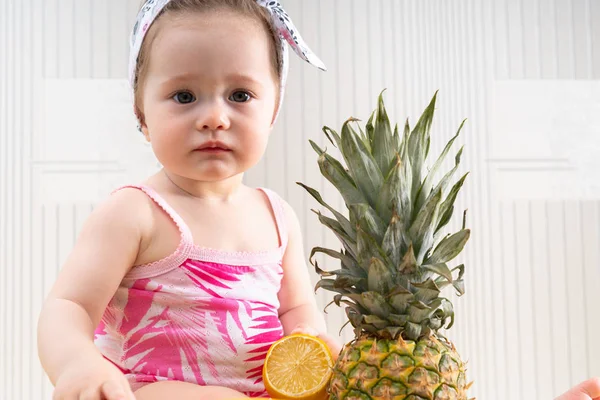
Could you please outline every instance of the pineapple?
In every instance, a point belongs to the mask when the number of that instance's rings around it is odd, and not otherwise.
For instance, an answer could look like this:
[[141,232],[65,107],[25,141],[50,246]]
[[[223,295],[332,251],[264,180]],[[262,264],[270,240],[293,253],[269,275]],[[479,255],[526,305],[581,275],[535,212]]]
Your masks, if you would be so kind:
[[[450,328],[454,320],[453,304],[441,294],[442,289],[452,286],[460,296],[464,293],[464,264],[452,268],[447,264],[461,252],[470,235],[470,230],[465,228],[465,211],[462,222],[462,229],[455,233],[442,236],[442,230],[450,220],[454,210],[454,202],[467,174],[450,184],[460,162],[462,148],[456,153],[454,167],[437,181],[436,174],[459,134],[464,122],[431,167],[425,171],[430,145],[430,130],[437,96],[437,92],[413,129],[406,122],[403,133],[391,128],[381,92],[377,107],[363,129],[359,126],[358,132],[352,127],[360,121],[351,118],[343,124],[340,134],[325,126],[323,131],[331,143],[339,149],[344,163],[329,154],[312,141],[311,145],[317,153],[321,173],[334,185],[344,200],[347,210],[339,211],[328,205],[317,191],[303,183],[299,183],[316,201],[333,214],[334,219],[315,211],[321,223],[334,232],[343,247],[340,251],[318,247],[313,248],[309,259],[321,278],[315,287],[336,293],[331,304],[344,307],[349,322],[354,328],[355,339],[344,346],[337,360],[328,389],[329,399],[466,400],[468,387],[465,374],[466,367],[452,343],[439,332],[440,328]],[[322,270],[313,258],[319,252],[339,260],[341,268],[331,272]]]

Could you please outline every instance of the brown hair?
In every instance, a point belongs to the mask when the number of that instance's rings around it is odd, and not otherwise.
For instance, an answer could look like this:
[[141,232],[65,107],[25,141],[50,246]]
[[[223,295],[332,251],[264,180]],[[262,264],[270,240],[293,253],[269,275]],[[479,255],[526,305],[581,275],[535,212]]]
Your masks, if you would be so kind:
[[140,109],[142,89],[148,66],[151,46],[158,32],[157,23],[164,15],[174,16],[196,12],[202,12],[222,10],[232,10],[250,18],[254,19],[264,27],[268,35],[271,45],[271,64],[274,72],[279,82],[281,78],[282,60],[282,52],[279,40],[279,36],[273,23],[269,11],[257,3],[256,0],[171,0],[163,9],[157,17],[147,33],[142,44],[137,61],[133,86],[134,94],[134,103],[135,111],[139,119],[143,117]]

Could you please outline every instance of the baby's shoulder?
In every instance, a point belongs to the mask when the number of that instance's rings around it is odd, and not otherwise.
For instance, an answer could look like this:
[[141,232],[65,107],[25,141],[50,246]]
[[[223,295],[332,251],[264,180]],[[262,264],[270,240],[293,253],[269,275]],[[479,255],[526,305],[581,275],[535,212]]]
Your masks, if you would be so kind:
[[257,193],[259,190],[267,194],[271,203],[272,207],[277,208],[281,211],[281,214],[287,226],[293,229],[294,227],[299,226],[299,222],[298,217],[294,209],[284,197],[274,190],[265,188],[256,189]]
[[138,210],[150,209],[153,200],[145,193],[137,187],[129,186],[125,186],[114,190],[106,199],[106,203],[111,205],[117,209]]
[[96,205],[88,216],[81,230],[80,236],[86,240],[97,241],[100,237],[102,242],[106,247],[112,240],[121,240],[125,237],[132,242],[139,242],[148,226],[152,223],[147,221],[151,215],[143,197],[143,192],[141,195],[130,189],[113,192]]
[[108,218],[115,219],[120,219],[129,223],[135,223],[142,227],[149,224],[152,219],[152,200],[142,191],[133,187],[123,187],[115,190],[107,196],[104,200],[98,207],[98,212]]
[[[273,189],[260,187],[262,188],[251,188],[253,195],[261,202],[269,205],[275,208],[279,208],[288,216],[290,212],[293,213],[293,209],[292,208],[283,196]],[[265,194],[268,199],[265,202]]]

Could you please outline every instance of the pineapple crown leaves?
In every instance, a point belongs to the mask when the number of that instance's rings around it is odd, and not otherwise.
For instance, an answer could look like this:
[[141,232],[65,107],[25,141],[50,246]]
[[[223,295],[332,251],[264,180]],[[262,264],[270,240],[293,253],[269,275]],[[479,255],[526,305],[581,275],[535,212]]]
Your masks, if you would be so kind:
[[[310,144],[317,154],[319,168],[323,176],[339,191],[346,205],[346,211],[336,210],[324,201],[318,191],[302,183],[298,182],[317,202],[331,213],[334,219],[315,211],[319,221],[335,234],[342,246],[340,252],[315,246],[309,260],[321,278],[316,287],[337,293],[332,302],[339,306],[345,305],[348,318],[357,333],[367,332],[383,336],[395,337],[399,334],[408,339],[416,339],[448,324],[448,328],[453,324],[454,314],[451,302],[441,296],[442,289],[452,286],[461,296],[464,292],[464,264],[451,269],[448,265],[463,249],[471,233],[465,227],[465,215],[462,230],[442,237],[442,231],[452,218],[456,198],[468,174],[464,174],[449,188],[460,165],[462,148],[455,155],[453,167],[440,178],[436,178],[464,126],[464,121],[428,170],[425,170],[431,142],[430,134],[437,97],[436,93],[412,130],[407,119],[402,132],[395,124],[393,130],[384,104],[382,92],[363,130],[358,119],[351,118],[344,122],[340,134],[328,127],[323,127],[324,136],[341,152],[341,160],[336,159],[312,140]],[[332,271],[321,270],[314,257],[318,252],[340,261],[340,268]]]

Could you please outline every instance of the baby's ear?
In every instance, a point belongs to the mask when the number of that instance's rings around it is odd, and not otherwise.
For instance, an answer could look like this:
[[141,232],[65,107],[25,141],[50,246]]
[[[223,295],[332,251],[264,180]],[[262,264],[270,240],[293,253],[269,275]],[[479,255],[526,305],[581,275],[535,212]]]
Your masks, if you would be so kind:
[[276,102],[270,126],[271,131],[271,133],[273,129],[276,121],[280,113],[282,105],[280,101],[279,100],[279,94],[276,98]]
[[147,142],[150,142],[150,138],[147,125],[146,125],[144,116],[137,106],[135,108],[135,114],[137,118],[138,122],[138,129],[144,136]]
[[145,122],[140,122],[139,128],[142,133],[144,136],[147,142],[148,142],[152,141],[150,139],[148,128]]
[[270,131],[269,133],[272,133],[278,114],[278,110],[276,109],[272,117],[272,119],[269,127]]

